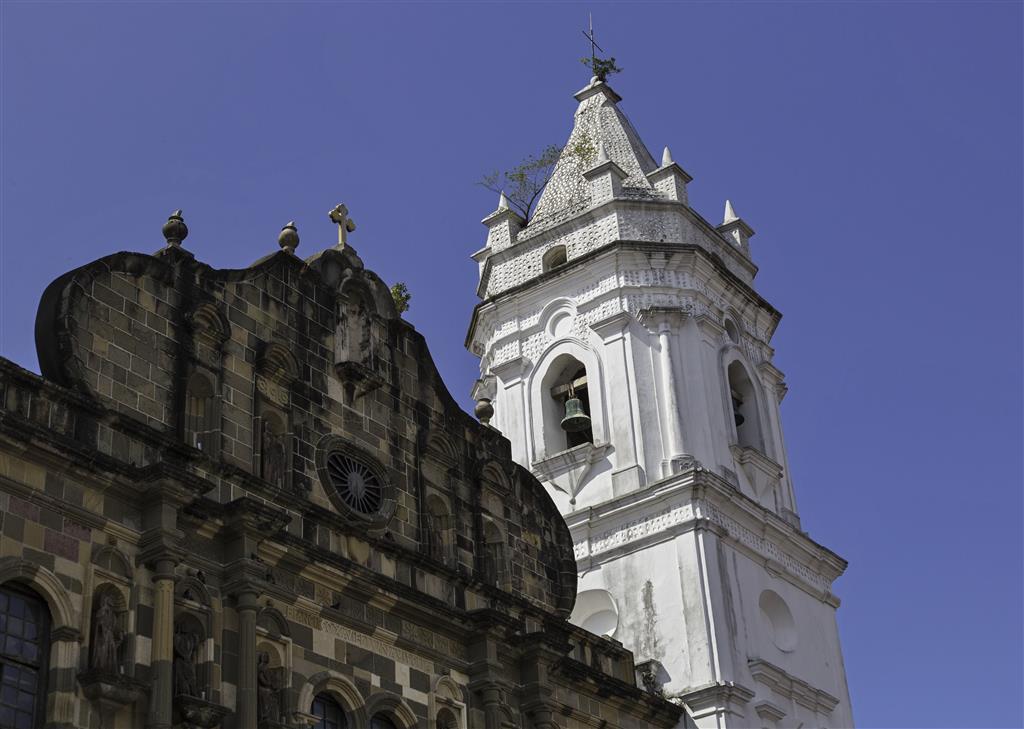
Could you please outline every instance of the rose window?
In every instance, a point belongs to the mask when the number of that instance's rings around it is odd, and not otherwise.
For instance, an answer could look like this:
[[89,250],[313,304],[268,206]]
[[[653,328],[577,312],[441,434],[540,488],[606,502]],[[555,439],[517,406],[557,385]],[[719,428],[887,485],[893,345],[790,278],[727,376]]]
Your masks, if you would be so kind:
[[329,478],[338,495],[348,507],[361,514],[368,515],[377,513],[382,506],[384,494],[383,485],[377,475],[367,466],[339,452],[334,452],[328,456],[326,465]]

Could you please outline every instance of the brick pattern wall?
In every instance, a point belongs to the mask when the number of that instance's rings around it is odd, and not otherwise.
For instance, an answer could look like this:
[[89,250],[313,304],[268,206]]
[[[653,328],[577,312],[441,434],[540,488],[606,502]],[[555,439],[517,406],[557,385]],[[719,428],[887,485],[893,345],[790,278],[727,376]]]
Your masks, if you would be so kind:
[[[171,520],[158,532],[178,548],[173,615],[201,632],[197,673],[208,701],[226,707],[225,729],[239,729],[241,626],[236,594],[239,573],[253,575],[259,590],[257,644],[282,682],[281,704],[285,712],[306,711],[318,691],[334,692],[357,725],[379,708],[406,726],[428,727],[437,710],[441,682],[459,697],[447,700],[467,726],[490,712],[474,685],[516,686],[522,681],[516,636],[552,625],[557,646],[575,595],[575,567],[568,530],[538,482],[510,460],[508,442],[458,409],[440,381],[422,337],[393,314],[385,285],[349,253],[328,252],[305,263],[281,253],[245,271],[215,272],[179,250],[156,257],[121,253],[81,269],[46,294],[56,302],[52,342],[42,342],[43,379],[0,359],[0,579],[26,582],[62,607],[70,641],[54,643],[59,669],[49,712],[75,727],[135,727],[147,723],[146,700],[132,702],[105,718],[85,694],[83,672],[90,666],[90,622],[97,590],[116,590],[123,600],[125,682],[152,682],[156,594],[148,551],[155,518]],[[328,434],[375,462],[389,486],[395,513],[386,523],[365,525],[346,512],[320,476],[318,446]],[[566,728],[605,713],[598,681],[628,675],[632,660],[607,640],[592,637],[610,657],[604,666],[580,663],[591,684],[571,672],[551,674],[563,691]],[[221,438],[216,449],[197,450],[183,439],[184,382],[197,370],[215,380]],[[288,480],[267,482],[257,467],[254,421],[270,405],[286,419],[292,450]],[[614,684],[629,705],[619,726],[672,726],[663,703],[624,681]],[[485,517],[499,527],[506,564],[497,583],[483,572],[481,533]],[[443,512],[428,524],[444,530],[441,550],[427,549],[426,496]],[[175,512],[153,511],[152,500],[157,492],[192,493]],[[530,726],[522,694],[511,692],[502,699],[516,726]],[[120,398],[101,384],[122,372],[132,394]],[[339,330],[359,333],[357,347],[339,345]],[[496,655],[493,645],[507,659],[480,669],[479,655]]]

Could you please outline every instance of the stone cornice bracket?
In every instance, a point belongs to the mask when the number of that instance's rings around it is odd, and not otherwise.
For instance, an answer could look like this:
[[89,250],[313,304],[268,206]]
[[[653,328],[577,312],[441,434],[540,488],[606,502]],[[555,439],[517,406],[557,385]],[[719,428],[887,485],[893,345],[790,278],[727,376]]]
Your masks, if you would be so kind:
[[639,322],[655,333],[665,330],[671,331],[672,327],[681,324],[691,313],[681,308],[671,307],[648,307],[640,311],[638,317]]
[[635,319],[628,311],[621,311],[590,325],[590,328],[598,334],[606,344],[617,340],[624,336],[629,325]]
[[172,569],[183,557],[184,551],[181,545],[183,534],[178,528],[178,516],[181,508],[209,489],[210,484],[203,479],[189,478],[189,474],[183,472],[170,476],[171,467],[166,462],[144,470],[150,471],[150,479],[143,484],[142,493],[144,530],[139,541],[138,562],[156,568],[162,575],[168,567],[164,563],[169,562]]
[[745,714],[743,707],[755,696],[755,692],[739,684],[732,682],[721,681],[687,692],[681,692],[675,695],[683,701],[690,710],[694,719],[718,713],[732,714],[741,717]]

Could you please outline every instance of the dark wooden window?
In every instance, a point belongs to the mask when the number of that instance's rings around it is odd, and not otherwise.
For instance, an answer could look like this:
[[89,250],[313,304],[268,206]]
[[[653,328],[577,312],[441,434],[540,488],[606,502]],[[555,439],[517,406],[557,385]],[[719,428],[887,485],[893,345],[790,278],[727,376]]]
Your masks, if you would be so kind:
[[370,729],[397,729],[397,728],[393,721],[383,714],[376,714],[371,720],[370,725]]
[[15,729],[39,729],[44,724],[47,675],[47,659],[49,647],[49,614],[47,606],[39,597],[26,591],[4,587],[0,591],[0,727]]
[[343,709],[337,701],[328,694],[322,693],[316,696],[312,704],[312,709],[311,713],[319,719],[312,729],[347,729],[348,725]]

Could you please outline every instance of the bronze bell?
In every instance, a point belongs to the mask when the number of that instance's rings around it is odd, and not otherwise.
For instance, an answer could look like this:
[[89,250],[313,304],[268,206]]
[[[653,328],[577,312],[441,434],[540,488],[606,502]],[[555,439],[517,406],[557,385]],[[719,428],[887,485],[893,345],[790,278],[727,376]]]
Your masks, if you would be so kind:
[[736,427],[742,426],[745,421],[745,418],[741,412],[741,408],[743,404],[742,400],[734,396],[732,399],[734,419]]
[[568,432],[579,432],[587,430],[591,427],[591,418],[586,413],[583,408],[582,401],[578,398],[573,396],[566,400],[565,407],[565,415],[561,422],[562,429]]

